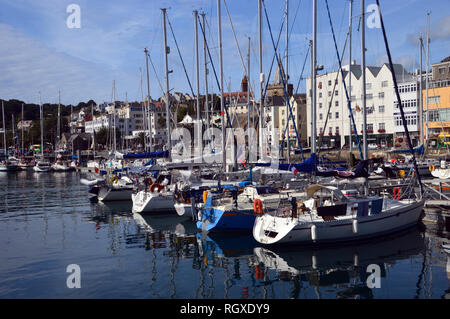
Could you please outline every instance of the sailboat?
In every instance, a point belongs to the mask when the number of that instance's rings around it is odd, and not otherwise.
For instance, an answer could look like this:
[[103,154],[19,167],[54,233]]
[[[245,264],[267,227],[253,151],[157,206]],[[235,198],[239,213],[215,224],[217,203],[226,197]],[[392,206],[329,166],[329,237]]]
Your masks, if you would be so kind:
[[7,148],[6,141],[6,135],[5,120],[4,107],[4,103],[2,100],[2,109],[3,129],[3,136],[4,156],[4,160],[0,162],[0,171],[16,171],[20,168],[18,168],[18,163],[15,159],[11,158],[8,158]]
[[33,170],[36,172],[48,172],[52,169],[51,168],[49,161],[45,160],[44,153],[44,141],[43,134],[44,130],[43,113],[43,107],[42,102],[40,96],[40,112],[41,140],[41,158],[37,161],[35,167],[34,165]]
[[[309,186],[306,190],[307,195],[306,200],[298,201],[293,207],[291,214],[280,216],[276,214],[262,214],[256,218],[253,230],[253,236],[259,242],[265,244],[295,243],[304,244],[313,244],[332,243],[357,240],[380,236],[402,230],[416,225],[420,219],[425,201],[423,197],[420,175],[417,171],[417,166],[406,122],[394,72],[392,72],[397,97],[408,142],[413,158],[413,162],[419,184],[421,188],[419,199],[391,199],[375,197],[363,197],[358,199],[350,200],[337,188],[318,184]],[[382,17],[380,11],[380,17],[385,43],[390,65],[393,71],[392,60],[388,45]],[[362,49],[362,77],[363,95],[365,98],[365,49]],[[316,0],[314,0],[313,11],[314,18],[313,38],[316,39],[316,20],[317,13]],[[362,26],[362,47],[365,48],[365,27]],[[367,155],[367,139],[364,138],[365,155]],[[364,20],[364,5],[362,5],[362,20]],[[312,80],[314,89],[315,72],[313,72]],[[315,139],[315,130],[313,129],[313,142]],[[315,62],[315,48],[312,54]],[[364,97],[363,107],[365,111],[365,99]],[[366,194],[369,192],[366,182]],[[341,65],[340,57],[338,52],[338,60]],[[315,96],[315,90],[311,95]],[[313,116],[313,127],[315,120]],[[365,135],[367,130],[363,130]],[[331,17],[329,16],[331,26]]]

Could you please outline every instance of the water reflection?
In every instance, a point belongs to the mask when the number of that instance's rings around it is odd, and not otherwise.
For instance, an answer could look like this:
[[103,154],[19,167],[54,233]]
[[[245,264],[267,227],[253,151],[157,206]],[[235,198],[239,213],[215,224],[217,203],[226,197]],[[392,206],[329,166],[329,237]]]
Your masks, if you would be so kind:
[[[124,235],[126,248],[142,248],[151,254],[151,289],[157,291],[162,279],[158,271],[157,263],[162,260],[169,274],[165,279],[168,283],[171,298],[181,298],[177,291],[185,289],[186,282],[181,283],[180,277],[186,275],[178,270],[188,263],[193,279],[188,283],[194,288],[195,294],[191,298],[359,298],[366,299],[386,297],[390,294],[387,288],[404,279],[392,274],[399,271],[414,274],[407,279],[413,289],[404,294],[412,298],[427,298],[432,296],[427,294],[431,288],[430,276],[432,259],[429,253],[433,248],[431,235],[426,236],[423,228],[416,228],[379,240],[366,241],[356,244],[322,247],[264,247],[258,244],[251,235],[236,234],[226,235],[198,232],[193,222],[187,218],[183,219],[175,215],[148,216],[131,213],[131,203],[107,204],[96,203],[93,210],[97,212],[97,220],[108,222],[107,214],[113,214],[117,218],[132,219],[136,227]],[[382,286],[380,290],[368,288],[367,279],[370,274],[367,267],[374,264],[379,266]],[[448,292],[443,289],[444,295],[448,297]],[[154,296],[161,296],[160,291]]]
[[[104,203],[90,202],[86,186],[80,185],[77,173],[61,174],[41,174],[37,176],[32,172],[19,172],[0,179],[0,241],[4,244],[0,254],[0,297],[43,298],[234,298],[250,299],[257,298],[450,298],[450,257],[441,249],[442,243],[450,237],[447,230],[427,224],[426,229],[416,229],[385,239],[343,246],[315,248],[311,247],[290,247],[285,249],[261,246],[253,240],[253,236],[239,234],[227,235],[199,233],[191,220],[174,215],[147,216],[131,213],[131,202]],[[81,265],[83,273],[83,290],[67,290],[65,267],[73,262]],[[379,265],[381,272],[381,289],[367,287],[367,267],[371,264]]]

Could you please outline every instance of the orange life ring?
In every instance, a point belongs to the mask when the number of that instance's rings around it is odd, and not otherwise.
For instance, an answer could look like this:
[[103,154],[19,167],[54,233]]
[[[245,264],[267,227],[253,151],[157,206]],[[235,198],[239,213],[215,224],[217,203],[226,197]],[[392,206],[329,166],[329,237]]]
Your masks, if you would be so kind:
[[254,202],[254,214],[260,215],[264,213],[263,212],[262,201],[259,199],[255,199]]
[[153,183],[152,178],[148,177],[150,178],[147,178],[148,185],[152,185]]
[[158,193],[162,191],[161,190],[165,187],[164,186],[157,183],[155,183],[150,186],[150,191],[153,192],[155,191],[155,188],[157,188],[157,191]]

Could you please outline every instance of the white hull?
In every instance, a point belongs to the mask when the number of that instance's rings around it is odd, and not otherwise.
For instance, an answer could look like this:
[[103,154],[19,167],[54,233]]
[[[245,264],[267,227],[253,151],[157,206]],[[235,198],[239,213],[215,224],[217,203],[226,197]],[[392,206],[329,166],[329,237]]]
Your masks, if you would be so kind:
[[[405,203],[394,206],[390,209],[378,214],[355,218],[348,216],[331,221],[310,221],[272,216],[267,214],[256,218],[253,230],[253,237],[259,242],[265,244],[297,243],[304,244],[330,243],[375,237],[394,232],[404,229],[416,224],[419,220],[424,206],[424,200],[417,202]],[[356,233],[354,222],[356,220]]]
[[132,198],[133,204],[132,211],[136,213],[141,213],[164,212],[175,210],[174,203],[173,193],[156,193],[141,191],[136,194],[132,194]]
[[104,202],[109,201],[131,201],[131,196],[133,192],[133,188],[113,188],[106,186],[102,186],[98,194],[98,198],[99,200]]
[[431,172],[432,176],[441,179],[449,179],[450,177],[450,168],[444,168],[446,169],[438,168],[432,171]]
[[57,164],[53,164],[52,166],[52,170],[56,172],[65,172],[70,171],[74,168],[69,167],[69,166]]
[[51,171],[51,167],[49,166],[34,166],[33,169],[35,172],[47,172]]

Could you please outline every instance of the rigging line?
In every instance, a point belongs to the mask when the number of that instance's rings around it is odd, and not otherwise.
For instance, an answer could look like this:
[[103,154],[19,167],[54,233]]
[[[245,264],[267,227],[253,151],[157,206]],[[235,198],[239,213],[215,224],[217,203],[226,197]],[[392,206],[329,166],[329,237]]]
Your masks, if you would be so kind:
[[[261,100],[264,100],[266,96],[267,90],[269,83],[275,60],[276,56],[276,52],[275,52],[272,58],[271,67],[270,67],[266,83],[264,88],[264,92],[262,97]],[[276,49],[278,49],[281,36],[284,26],[285,18],[285,16],[282,21],[281,27],[279,33],[277,41]]]
[[[235,41],[239,54],[241,60],[242,66],[243,64],[244,71],[247,76],[247,81],[249,78],[249,76],[247,68],[243,59],[243,57],[240,48],[232,21],[228,8],[228,6],[226,0],[223,0],[224,4],[225,4],[225,8],[228,16],[232,31]],[[250,83],[248,83],[250,90],[251,97],[252,96],[254,96],[254,92],[252,91]]]
[[420,188],[421,196],[424,192],[420,174],[418,168],[415,155],[406,121],[405,115],[402,104],[398,87],[397,82],[394,66],[393,64],[388,42],[385,28],[380,5],[379,0],[376,1],[378,8],[379,16],[381,24],[384,41],[391,71],[394,84],[395,91],[400,111],[403,124],[405,130],[405,134],[407,138],[408,146],[412,155],[414,168],[416,173]]
[[[355,136],[358,144],[358,149],[360,153],[361,159],[364,159],[363,155],[360,142],[359,137],[357,133],[357,129],[353,114],[351,107],[351,97],[349,97],[349,96],[342,67],[342,62],[338,49],[334,30],[331,18],[330,10],[329,9],[328,0],[325,0],[326,5],[328,14],[329,21],[333,37],[334,44],[336,53],[340,68],[342,80],[344,87],[345,92],[349,111],[353,128],[355,132]],[[349,71],[348,75],[351,76],[351,64],[349,67]]]
[[310,50],[310,46],[308,46],[307,52],[305,57],[305,61],[304,61],[301,73],[299,79],[296,89],[295,94],[296,96],[298,93],[299,88],[302,78],[303,80],[303,75],[306,64],[309,54]]
[[[218,86],[219,92],[220,90],[220,86],[218,78],[211,55],[209,48],[208,41],[206,40],[206,36],[204,27],[201,22],[199,16],[198,18],[200,26],[206,46],[208,54],[210,61],[211,66],[212,66],[215,77]],[[231,129],[232,125],[230,119],[227,105],[225,103],[225,111],[227,118],[227,127],[229,124]],[[207,23],[205,18],[205,24]],[[221,99],[225,98],[221,96]]]
[[[341,65],[336,73],[336,77],[334,82],[334,86],[332,92],[331,98],[326,116],[325,122],[322,133],[319,138],[318,147],[319,151],[317,152],[320,153],[320,147],[322,144],[323,140],[323,136],[327,127],[329,116],[333,101],[334,101],[335,91],[338,81],[339,76],[341,69]],[[343,48],[341,56],[344,56],[347,45],[347,42],[349,37],[349,33],[347,33],[347,37]],[[350,77],[350,72],[349,75]]]
[[[283,83],[283,88],[289,112],[288,122],[285,131],[289,128],[289,120],[292,119],[294,128],[296,135],[296,136],[302,157],[303,157],[303,153],[301,145],[301,141],[296,126],[294,117],[293,117],[291,105],[289,97],[287,90],[287,84],[284,76],[280,76]],[[281,63],[281,62],[278,57],[277,53],[277,49],[273,38],[273,35],[265,3],[266,2],[262,1],[266,18],[268,25],[269,31],[277,60],[280,70],[282,70]],[[284,133],[283,136],[282,142],[280,145],[280,149],[284,142]]]
[[161,83],[159,78],[155,67],[150,56],[150,52],[147,53],[147,54],[153,70],[157,79],[159,86],[161,90],[161,92],[164,92],[164,90]]
[[184,70],[189,86],[191,90],[192,95],[195,96],[187,71],[178,45],[173,29],[170,21],[168,17],[168,15],[166,15],[167,20],[171,31],[177,50],[178,53]]

